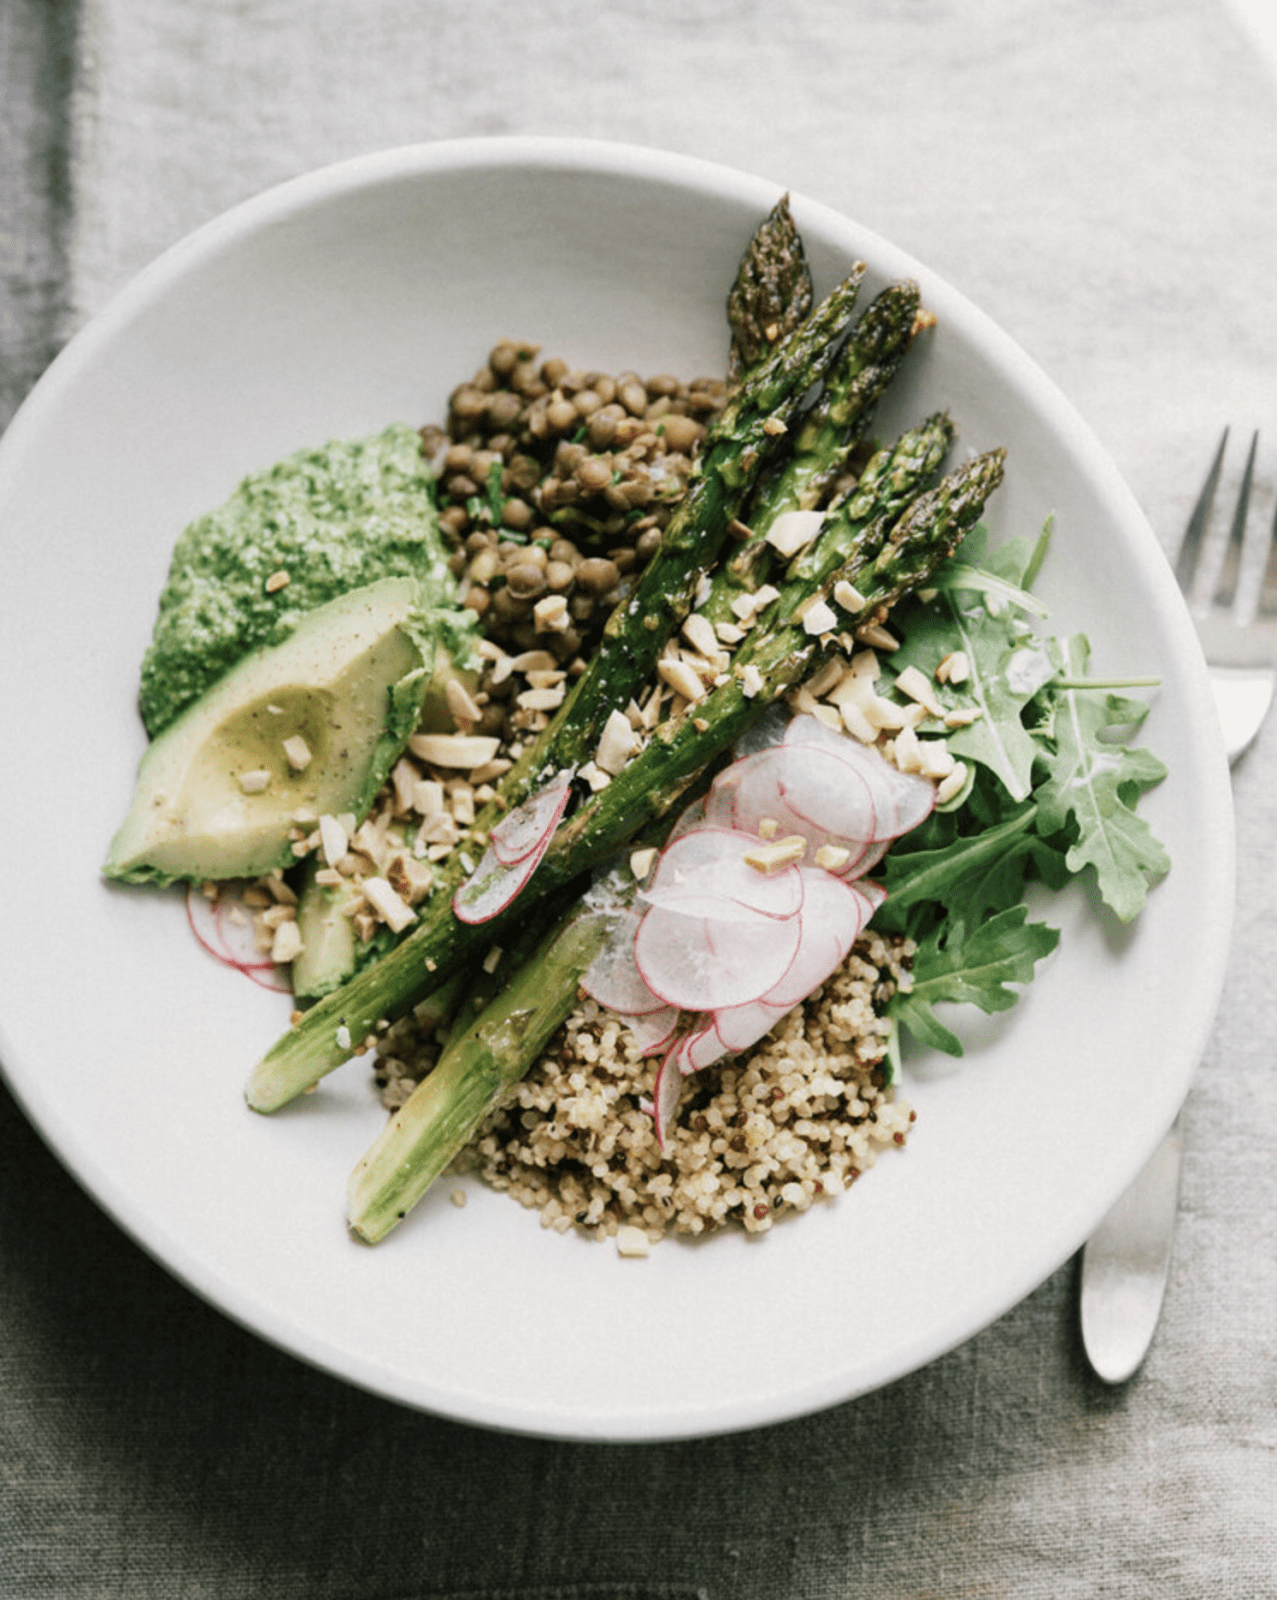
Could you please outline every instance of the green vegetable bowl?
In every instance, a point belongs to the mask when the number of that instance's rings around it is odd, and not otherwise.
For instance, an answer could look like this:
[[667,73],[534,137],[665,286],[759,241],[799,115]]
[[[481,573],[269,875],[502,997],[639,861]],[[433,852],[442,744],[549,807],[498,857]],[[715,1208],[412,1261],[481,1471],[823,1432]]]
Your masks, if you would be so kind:
[[[213,221],[151,265],[68,345],[0,442],[0,523],[6,543],[0,815],[9,840],[30,840],[34,815],[59,818],[40,846],[11,852],[9,913],[0,927],[0,1059],[14,1095],[63,1162],[115,1221],[197,1294],[294,1356],[406,1405],[505,1429],[589,1439],[656,1439],[730,1431],[803,1414],[872,1390],[937,1357],[1000,1316],[1067,1260],[1131,1179],[1178,1111],[1207,1037],[1225,971],[1233,874],[1228,774],[1195,635],[1155,539],[1113,466],[1057,390],[994,324],[918,262],[810,198],[790,197],[820,293],[863,257],[867,290],[913,275],[936,321],[876,422],[882,436],[942,408],[957,424],[956,457],[1005,445],[1007,474],[987,517],[992,541],[1056,528],[1038,587],[1055,632],[1089,636],[1093,672],[1160,679],[1141,736],[1170,769],[1140,806],[1174,863],[1134,923],[1117,923],[1083,880],[1050,904],[1062,939],[1014,1010],[961,1020],[964,1058],[907,1051],[899,1090],[917,1111],[916,1133],[849,1193],[754,1240],[736,1234],[657,1246],[645,1260],[539,1226],[536,1215],[471,1182],[461,1209],[442,1184],[382,1247],[356,1245],[343,1225],[343,1178],[384,1123],[366,1065],[355,1060],[275,1117],[254,1116],[243,1103],[245,1074],[287,1022],[289,1001],[210,959],[187,929],[182,892],[109,885],[98,868],[130,797],[143,744],[136,680],[176,532],[253,471],[308,445],[444,417],[448,393],[507,334],[601,371],[722,372],[728,347],[723,301],[745,241],[780,195],[774,183],[669,154],[576,141],[500,139],[422,145],[358,159],[287,183]],[[691,1332],[694,1360],[658,1363],[674,1329]],[[68,804],[41,786],[75,776]],[[38,1207],[22,1223],[40,1250]]]

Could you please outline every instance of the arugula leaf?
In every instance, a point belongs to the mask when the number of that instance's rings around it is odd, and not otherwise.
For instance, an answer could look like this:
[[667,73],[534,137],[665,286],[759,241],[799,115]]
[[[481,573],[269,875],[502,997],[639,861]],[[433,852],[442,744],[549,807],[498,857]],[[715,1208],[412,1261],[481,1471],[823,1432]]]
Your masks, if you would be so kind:
[[911,989],[894,994],[888,1006],[888,1018],[905,1027],[918,1042],[957,1057],[964,1053],[961,1041],[935,1015],[933,1005],[943,1001],[973,1003],[988,1014],[1008,1010],[1017,1002],[1019,992],[1006,986],[1031,982],[1036,962],[1052,952],[1059,943],[1059,931],[1043,923],[1027,923],[1028,906],[1018,903],[971,927],[964,920],[942,924],[918,948],[913,964]]
[[892,661],[893,668],[915,665],[933,681],[936,668],[945,657],[960,650],[967,658],[969,677],[955,690],[939,685],[940,697],[949,708],[974,706],[980,714],[977,720],[948,734],[948,745],[955,757],[984,765],[1001,780],[1014,802],[1027,799],[1032,787],[1032,766],[1039,747],[1020,719],[1022,711],[1056,669],[1036,640],[1009,610],[992,611],[983,598],[969,596],[956,588],[939,593],[934,601],[911,612],[903,622],[904,642]]
[[909,914],[925,904],[940,907],[962,904],[965,917],[976,922],[991,910],[1001,910],[1021,899],[1027,861],[1036,841],[1032,831],[1037,806],[1026,801],[997,825],[934,847],[889,852],[884,862],[887,897],[877,916],[877,925],[894,931],[917,933],[920,920]]
[[[1164,847],[1133,809],[1140,795],[1165,777],[1165,765],[1147,750],[1132,750],[1104,735],[1131,722],[1135,703],[1122,697],[1074,687],[1058,687],[1050,741],[1042,751],[1047,776],[1036,791],[1044,833],[1074,826],[1077,835],[1065,857],[1070,870],[1078,874],[1088,865],[1095,870],[1102,897],[1122,921],[1131,921],[1146,904],[1148,886],[1169,871],[1170,859]],[[1059,642],[1063,670],[1070,684],[1085,678],[1091,648],[1085,636],[1078,634]]]

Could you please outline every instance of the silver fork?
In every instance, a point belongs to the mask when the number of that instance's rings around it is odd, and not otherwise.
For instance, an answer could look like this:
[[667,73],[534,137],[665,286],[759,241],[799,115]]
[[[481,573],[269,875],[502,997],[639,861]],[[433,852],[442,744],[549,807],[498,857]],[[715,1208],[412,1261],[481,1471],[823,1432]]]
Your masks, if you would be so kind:
[[1175,567],[1176,577],[1190,604],[1208,666],[1230,763],[1235,762],[1254,740],[1272,703],[1277,670],[1277,521],[1275,517],[1267,567],[1254,606],[1239,610],[1238,581],[1242,569],[1258,433],[1252,436],[1213,598],[1205,609],[1197,601],[1197,568],[1230,433],[1224,428],[1207,477],[1183,537]]
[[[1231,765],[1254,741],[1272,704],[1277,676],[1277,515],[1273,524],[1265,573],[1253,605],[1239,598],[1258,433],[1252,436],[1213,595],[1204,606],[1198,599],[1200,559],[1230,432],[1226,426],[1184,534],[1175,564],[1176,578],[1188,601],[1202,644]],[[1143,1171],[1098,1228],[1083,1250],[1080,1310],[1084,1346],[1092,1368],[1103,1381],[1116,1385],[1130,1378],[1144,1359],[1159,1317],[1168,1274],[1178,1201],[1182,1129],[1178,1117]]]

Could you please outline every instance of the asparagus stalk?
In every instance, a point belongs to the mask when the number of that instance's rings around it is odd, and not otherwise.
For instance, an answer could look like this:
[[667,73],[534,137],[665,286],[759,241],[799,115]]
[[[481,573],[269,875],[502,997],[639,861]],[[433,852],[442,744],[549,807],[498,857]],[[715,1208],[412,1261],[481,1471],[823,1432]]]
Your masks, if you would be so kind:
[[[569,913],[530,961],[463,1031],[454,1035],[433,1071],[397,1112],[353,1172],[348,1189],[349,1222],[370,1243],[381,1239],[402,1219],[510,1089],[530,1069],[577,1002],[579,984],[610,928],[598,914],[590,920],[579,906]],[[939,490],[916,501],[883,539],[876,537],[884,518],[864,526],[852,560],[829,571],[845,577],[859,559],[858,583],[873,596],[876,616],[915,585],[953,548],[978,514],[989,486],[1001,476],[1000,452],[954,474]],[[766,698],[772,699],[794,680],[795,662],[822,649],[810,636],[800,644],[793,624],[767,636],[753,654],[756,664],[767,663]],[[745,725],[753,714],[736,684],[710,697],[718,727]],[[697,722],[685,716],[672,733],[666,753],[682,741],[682,761],[669,764],[684,772],[688,750],[700,761],[700,740],[686,738]],[[630,798],[669,809],[673,799],[653,801],[653,788],[644,780]],[[569,857],[577,853],[562,830],[555,847]],[[566,827],[584,838],[580,813]]]
[[822,381],[848,327],[865,266],[859,263],[764,364],[747,377],[712,428],[685,491],[654,555],[626,600],[613,613],[585,670],[530,753],[507,774],[499,791],[505,809],[517,803],[556,771],[574,767],[592,755],[602,723],[612,709],[625,706],[651,675],[665,641],[690,611],[700,579],[713,568],[731,536],[730,527],[768,462],[784,451],[788,426],[812,386]]
[[752,592],[768,579],[778,558],[766,538],[777,518],[786,511],[815,509],[847,466],[852,449],[864,434],[877,402],[905,357],[911,342],[919,305],[919,289],[912,281],[889,285],[866,309],[826,375],[824,388],[796,430],[793,454],[774,469],[756,493],[748,512],[748,535],[741,548],[715,573],[714,592],[700,608],[713,624],[732,621],[732,603],[741,593]]
[[352,1173],[348,1185],[348,1218],[353,1231],[369,1242],[379,1241],[402,1219],[540,1055],[572,1009],[580,982],[610,930],[607,919],[579,904],[562,918],[475,1019],[455,1028],[435,1066],[388,1122]]
[[601,793],[593,796],[561,824],[528,889],[541,893],[558,883],[569,864],[596,858],[653,817],[665,813],[680,797],[706,762],[734,743],[762,711],[819,668],[839,643],[839,634],[811,634],[803,621],[816,601],[829,601],[841,581],[850,583],[864,603],[850,622],[854,628],[884,620],[895,603],[918,587],[959,544],[1002,478],[1004,451],[996,450],[973,459],[915,498],[893,523],[890,511],[865,524],[840,526],[834,531],[850,545],[851,555],[817,582],[798,580],[787,586],[789,606],[769,625],[760,624],[739,651],[730,678],[682,716],[659,727],[648,745],[632,759]]
[[803,602],[829,594],[844,575],[865,599],[864,618],[879,616],[948,553],[975,519],[1001,475],[1001,454],[978,458],[912,506],[896,525],[907,459],[913,458],[916,472],[935,460],[920,449],[917,434],[907,436],[893,453],[900,471],[884,466],[876,476],[882,492],[858,524],[839,518],[821,535],[851,553],[828,573],[815,563],[811,576],[785,584],[786,612],[777,601],[775,621],[758,623],[738,656],[738,665],[753,664],[761,686],[751,693],[739,671],[692,708],[693,714],[663,725],[606,789],[590,797],[558,830],[548,852],[514,907],[482,925],[460,923],[444,897],[434,896],[420,925],[392,953],[312,1008],[260,1061],[250,1077],[247,1094],[252,1108],[268,1112],[284,1104],[348,1058],[354,1045],[376,1032],[380,1020],[402,1015],[456,970],[474,962],[546,893],[565,885],[671,807],[709,763],[723,753],[762,710],[806,674],[829,642],[807,632],[796,612]]
[[756,232],[739,265],[737,276],[727,299],[727,313],[732,335],[727,374],[728,385],[732,387],[769,355],[781,339],[788,335],[808,313],[814,293],[801,239],[791,217],[788,194],[783,196]]
[[850,447],[862,436],[877,402],[899,366],[912,343],[920,302],[918,284],[908,280],[890,285],[879,294],[863,314],[827,376],[823,390],[805,416],[795,439],[793,469],[786,473],[779,492],[768,495],[768,503],[780,509],[810,509],[820,505],[845,465]]

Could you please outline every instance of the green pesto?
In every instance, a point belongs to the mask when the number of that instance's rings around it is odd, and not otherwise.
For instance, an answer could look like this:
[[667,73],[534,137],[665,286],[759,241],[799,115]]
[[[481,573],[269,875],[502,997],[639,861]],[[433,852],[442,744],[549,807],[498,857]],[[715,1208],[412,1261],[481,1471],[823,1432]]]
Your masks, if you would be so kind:
[[[283,642],[308,612],[346,592],[385,577],[415,577],[422,583],[428,605],[448,605],[453,585],[437,523],[429,473],[415,429],[395,423],[375,436],[300,450],[272,467],[245,478],[225,504],[195,520],[178,536],[152,640],[143,660],[139,704],[146,729],[153,738],[251,651]],[[288,583],[272,590],[267,583],[275,573],[287,573]]]

